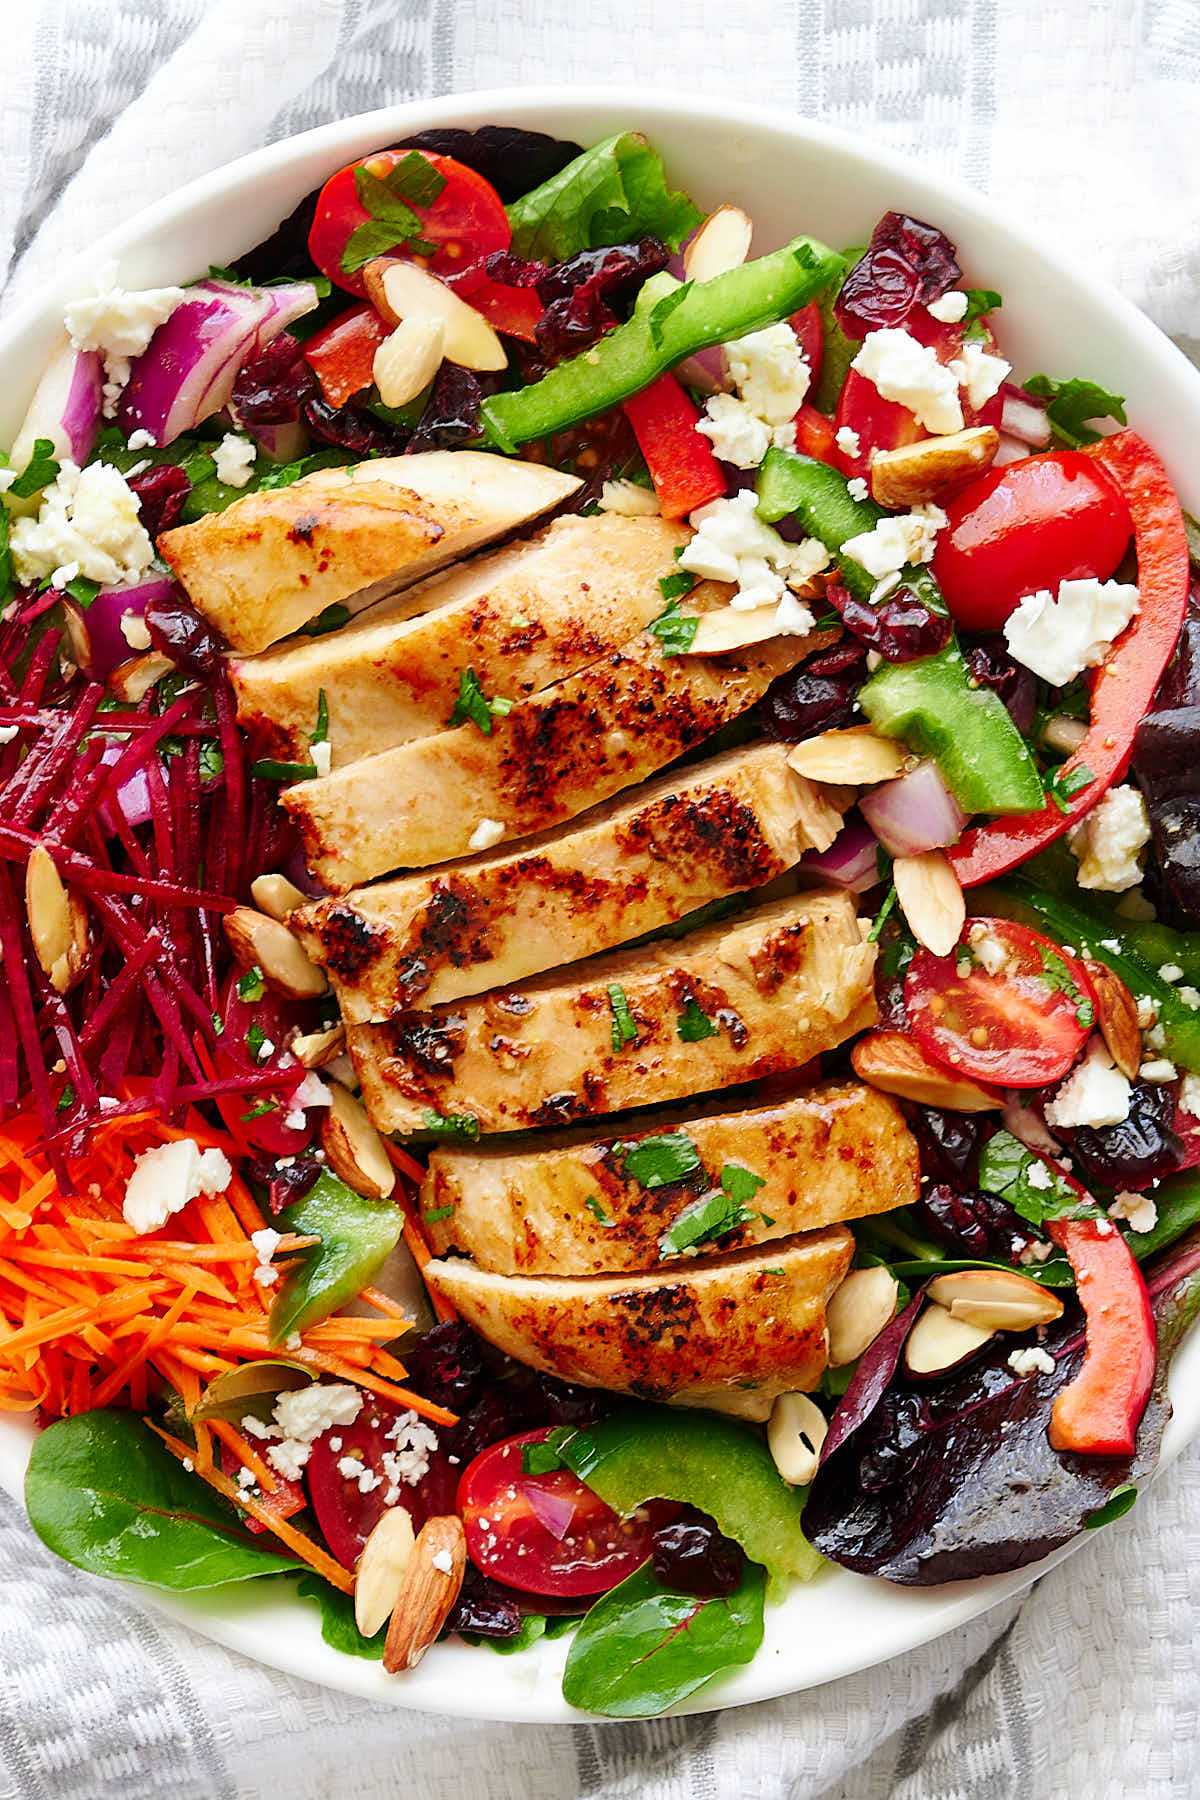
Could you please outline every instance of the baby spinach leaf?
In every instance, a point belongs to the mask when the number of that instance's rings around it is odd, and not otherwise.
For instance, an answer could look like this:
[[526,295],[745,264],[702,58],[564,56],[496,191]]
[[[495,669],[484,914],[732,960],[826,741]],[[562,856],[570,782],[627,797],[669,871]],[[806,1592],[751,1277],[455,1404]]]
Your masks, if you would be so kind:
[[381,1660],[387,1631],[383,1626],[373,1639],[364,1637],[355,1621],[353,1596],[342,1593],[315,1574],[306,1574],[298,1582],[296,1592],[299,1598],[314,1601],[320,1609],[322,1620],[321,1634],[324,1642],[340,1652],[370,1660]]
[[569,1652],[563,1678],[563,1695],[572,1706],[609,1716],[631,1718],[655,1716],[683,1699],[720,1672],[751,1660],[762,1641],[765,1571],[747,1563],[740,1587],[727,1598],[701,1598],[660,1587],[647,1563],[590,1608],[580,1624]]
[[1046,1219],[1102,1216],[1098,1208],[1079,1195],[1073,1187],[1048,1164],[1008,1132],[1001,1129],[989,1140],[981,1152],[978,1178],[980,1187],[1007,1200],[1023,1219],[1039,1228]]
[[676,249],[703,217],[685,194],[668,189],[661,159],[641,133],[622,133],[587,150],[537,188],[507,208],[513,234],[511,248],[515,255],[550,262],[562,260],[584,249],[629,241],[651,234]]
[[58,1555],[90,1573],[184,1591],[296,1569],[295,1560],[266,1549],[202,1480],[182,1466],[140,1418],[131,1413],[103,1410],[76,1415],[50,1425],[35,1441],[26,1477],[25,1500],[30,1520],[39,1537]]

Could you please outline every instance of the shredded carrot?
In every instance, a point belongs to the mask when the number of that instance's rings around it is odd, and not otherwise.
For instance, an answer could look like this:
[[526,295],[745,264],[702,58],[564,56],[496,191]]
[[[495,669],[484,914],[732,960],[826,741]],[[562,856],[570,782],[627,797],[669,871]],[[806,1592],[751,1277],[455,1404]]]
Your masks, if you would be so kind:
[[270,1493],[277,1491],[278,1480],[265,1462],[230,1422],[214,1418],[209,1421],[212,1431],[253,1475],[260,1486]]
[[390,1141],[385,1140],[385,1150],[396,1168],[419,1187],[426,1177],[426,1169],[401,1148]]
[[[404,1219],[403,1238],[423,1277],[433,1257],[432,1252],[416,1218],[414,1210],[407,1195],[401,1192],[400,1203]],[[457,1319],[459,1315],[456,1308],[432,1286],[428,1286],[428,1292],[435,1315],[440,1322]],[[396,1151],[395,1146],[388,1144],[387,1149],[393,1160],[404,1153]]]
[[[403,1307],[388,1296],[370,1285],[360,1290],[358,1298],[375,1309],[388,1318],[404,1322],[406,1328],[412,1325]],[[285,1240],[280,1246],[280,1250],[299,1247],[298,1241],[294,1240],[290,1243]]]

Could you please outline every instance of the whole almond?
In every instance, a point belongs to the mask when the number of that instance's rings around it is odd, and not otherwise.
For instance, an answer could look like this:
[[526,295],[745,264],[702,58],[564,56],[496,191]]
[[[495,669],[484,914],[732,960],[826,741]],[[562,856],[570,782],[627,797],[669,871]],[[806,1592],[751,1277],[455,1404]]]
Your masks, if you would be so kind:
[[429,1518],[417,1536],[392,1613],[385,1643],[383,1666],[391,1674],[415,1667],[436,1639],[461,1591],[466,1565],[466,1543],[463,1523],[455,1515]]
[[1130,1080],[1136,1080],[1142,1057],[1142,1038],[1138,1023],[1137,1003],[1123,981],[1107,966],[1097,961],[1085,960],[1084,966],[1092,983],[1097,999],[1097,1023],[1114,1064]]
[[320,1137],[329,1165],[337,1175],[358,1193],[368,1198],[385,1199],[394,1189],[396,1174],[383,1143],[359,1099],[339,1081],[329,1081],[331,1104],[323,1111]]
[[326,992],[327,983],[323,971],[311,961],[287,925],[249,907],[239,906],[223,918],[223,928],[236,960],[243,968],[258,967],[269,986],[291,998],[314,998]]
[[972,428],[893,449],[876,451],[870,461],[869,474],[871,493],[877,503],[891,507],[910,507],[948,496],[990,467],[999,446],[999,434],[993,426]]
[[851,1051],[852,1065],[862,1080],[882,1091],[940,1109],[970,1112],[1002,1109],[1002,1097],[934,1062],[911,1035],[896,1031],[873,1031],[858,1040]]
[[965,922],[965,899],[956,874],[942,851],[933,849],[917,855],[896,857],[893,864],[893,874],[898,902],[917,941],[936,956],[948,955],[958,941]]

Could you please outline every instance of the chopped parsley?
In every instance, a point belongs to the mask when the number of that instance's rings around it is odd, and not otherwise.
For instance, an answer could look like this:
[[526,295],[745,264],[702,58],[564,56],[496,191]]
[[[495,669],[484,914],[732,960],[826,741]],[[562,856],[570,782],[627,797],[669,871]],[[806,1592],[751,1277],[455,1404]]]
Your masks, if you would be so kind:
[[468,667],[461,672],[459,694],[448,720],[448,725],[452,727],[470,722],[475,724],[485,736],[491,736],[493,731],[493,716],[506,716],[512,709],[512,701],[501,698],[489,699],[485,696],[474,668]]
[[328,741],[329,732],[329,716],[326,692],[322,687],[319,692],[316,726],[310,736],[310,744],[314,745]]
[[237,980],[237,990],[238,998],[245,1003],[255,1003],[263,998],[265,991],[265,982],[261,969],[254,965]]
[[435,202],[445,185],[445,179],[426,158],[413,150],[381,178],[361,164],[355,168],[354,177],[357,199],[370,218],[351,232],[341,257],[342,272],[352,275],[374,259],[406,246],[416,255],[434,255],[437,246],[423,236],[424,224],[413,209],[416,205],[427,208]]
[[1095,1022],[1095,1010],[1093,1004],[1080,990],[1063,958],[1054,952],[1039,950],[1043,977],[1052,992],[1062,992],[1076,1007],[1076,1017],[1081,1028],[1090,1029]]
[[348,623],[352,615],[347,607],[341,603],[333,603],[327,607],[313,620],[301,628],[302,635],[319,636],[333,631]]
[[1110,418],[1122,425],[1127,423],[1123,397],[1108,392],[1094,382],[1076,378],[1060,381],[1043,374],[1035,374],[1027,379],[1024,385],[1028,393],[1047,400],[1047,416],[1058,437],[1073,446],[1096,441],[1101,435],[1091,427],[1091,420]]
[[588,1196],[584,1201],[585,1206],[594,1216],[599,1224],[605,1228],[613,1228],[615,1221],[608,1215],[597,1196],[593,1194]]
[[967,297],[967,306],[962,322],[968,324],[991,312],[1000,309],[1003,303],[1001,295],[996,291],[983,288],[965,290]]
[[84,576],[77,576],[66,584],[64,591],[82,610],[87,610],[100,592],[101,584]]
[[215,780],[222,774],[224,767],[223,753],[218,745],[210,740],[204,740],[200,746],[198,760],[199,773],[203,781]]
[[[1075,1191],[1063,1175],[1002,1128],[987,1141],[980,1156],[978,1176],[979,1187],[1008,1201],[1021,1218],[1040,1229],[1046,1219],[1101,1217],[1100,1209]],[[1037,1279],[1045,1280],[1045,1264],[1027,1271]]]
[[434,1135],[451,1140],[478,1140],[480,1133],[479,1121],[477,1116],[466,1113],[444,1115],[431,1108],[425,1108],[423,1114],[423,1125],[425,1130]]
[[732,1163],[727,1163],[722,1166],[721,1177],[721,1187],[732,1201],[740,1205],[748,1202],[765,1183],[765,1179],[743,1165]]
[[680,570],[674,574],[660,578],[658,583],[663,600],[668,604],[685,596],[692,590],[696,582],[696,576],[688,571]]
[[68,1081],[64,1086],[55,1108],[56,1114],[63,1113],[75,1104],[77,1097],[75,1087]]
[[638,1029],[630,1011],[626,994],[620,983],[610,983],[607,990],[612,1016],[612,1047],[614,1054],[620,1052],[625,1044],[637,1041]]
[[897,891],[893,881],[870,930],[867,941],[872,943],[877,942],[885,924],[896,904],[897,898]]
[[521,1464],[522,1472],[528,1474],[547,1474],[565,1466],[560,1453],[561,1448],[569,1438],[575,1435],[573,1426],[557,1426],[552,1429],[543,1441],[527,1444],[522,1447]]
[[662,614],[646,627],[651,634],[657,637],[664,657],[688,653],[695,637],[699,622],[698,616],[685,616],[680,613],[677,599],[673,599]]
[[421,1215],[424,1222],[430,1224],[441,1222],[452,1216],[455,1209],[452,1203],[437,1208],[425,1211]]
[[1045,793],[1062,814],[1069,812],[1069,801],[1091,783],[1095,778],[1094,772],[1083,762],[1072,769],[1065,765],[1050,776],[1045,782]]
[[754,1212],[746,1204],[764,1183],[764,1179],[740,1164],[727,1163],[722,1167],[720,1188],[704,1195],[683,1209],[659,1241],[662,1254],[673,1254],[722,1237],[754,1217]]
[[12,498],[24,499],[32,497],[57,478],[60,466],[53,453],[53,442],[49,439],[40,437],[35,440],[29,462],[24,470],[7,490]]
[[261,759],[251,764],[251,775],[264,779],[290,783],[298,781],[316,778],[319,773],[314,763],[287,762],[274,759]]
[[252,1022],[247,1030],[245,1039],[247,1047],[255,1060],[259,1060],[263,1045],[267,1042],[266,1034],[257,1022]]
[[1083,1521],[1084,1529],[1096,1529],[1104,1526],[1121,1517],[1131,1509],[1136,1502],[1138,1491],[1136,1483],[1121,1483],[1112,1490],[1107,1501],[1088,1515]]
[[700,1007],[693,995],[689,995],[683,1012],[677,1015],[677,1031],[679,1039],[684,1042],[697,1042],[719,1034],[718,1027]]
[[240,1116],[243,1122],[255,1120],[277,1110],[277,1101],[270,1099],[263,1099],[258,1102],[249,1110]]
[[701,1160],[698,1148],[692,1139],[681,1131],[643,1139],[638,1142],[613,1147],[624,1153],[623,1168],[625,1174],[646,1189],[655,1189],[681,1180],[701,1167]]

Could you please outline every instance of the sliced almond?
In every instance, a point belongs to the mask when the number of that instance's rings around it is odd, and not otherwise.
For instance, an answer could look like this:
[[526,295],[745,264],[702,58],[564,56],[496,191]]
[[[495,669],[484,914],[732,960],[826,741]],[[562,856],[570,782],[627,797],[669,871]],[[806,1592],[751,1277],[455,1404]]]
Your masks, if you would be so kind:
[[1142,1058],[1142,1035],[1139,1027],[1137,1003],[1121,978],[1105,965],[1085,958],[1084,965],[1095,991],[1097,1003],[1097,1023],[1114,1064],[1131,1081],[1137,1078]]
[[466,1541],[462,1521],[452,1514],[428,1519],[416,1538],[390,1620],[382,1662],[386,1672],[395,1673],[415,1667],[436,1639],[461,1590],[466,1564]]
[[175,665],[169,658],[157,651],[150,651],[124,661],[111,671],[107,679],[107,687],[117,699],[129,704],[137,704],[154,685],[174,670]]
[[338,1058],[345,1051],[346,1037],[344,1024],[339,1024],[327,1030],[298,1036],[288,1045],[292,1053],[305,1068],[312,1069],[322,1068]]
[[893,779],[915,765],[916,759],[901,744],[878,735],[868,726],[853,726],[848,728],[829,730],[796,745],[788,757],[789,765],[799,773],[815,780],[865,786]]
[[377,348],[373,361],[373,376],[381,401],[388,407],[401,407],[416,399],[434,378],[443,359],[446,333],[444,318],[436,316],[424,317],[414,314],[403,320]]
[[791,1392],[778,1395],[773,1405],[767,1430],[768,1447],[780,1476],[791,1485],[806,1486],[814,1479],[828,1428],[828,1422],[818,1406],[806,1393]]
[[292,911],[307,903],[308,897],[285,876],[279,873],[269,873],[258,876],[251,884],[250,893],[257,907],[271,918],[285,924]]
[[752,238],[752,222],[740,208],[732,205],[721,205],[701,224],[682,253],[685,276],[690,281],[706,281],[742,265],[748,256]]
[[853,1067],[862,1080],[882,1091],[940,1109],[968,1112],[1002,1109],[1002,1097],[936,1063],[928,1057],[916,1040],[905,1032],[875,1031],[858,1040],[850,1053]]
[[80,970],[86,956],[88,936],[86,909],[79,897],[65,887],[53,858],[43,845],[37,844],[31,852],[26,866],[25,885],[26,911],[35,955],[39,965],[56,992],[65,993]]
[[713,655],[745,648],[780,635],[777,606],[773,604],[764,607],[741,610],[726,605],[700,617],[694,637],[685,654],[700,655]]
[[483,371],[498,371],[507,367],[507,356],[497,334],[479,312],[468,305],[444,283],[416,263],[390,258],[377,258],[362,269],[368,297],[386,320],[396,326],[409,319],[441,320],[444,336],[442,353],[446,359],[462,367]]
[[323,971],[311,961],[286,925],[252,908],[238,907],[224,917],[223,926],[232,951],[239,964],[245,968],[257,966],[271,987],[291,998],[314,998],[326,992],[327,983]]
[[373,1637],[391,1616],[403,1589],[415,1546],[415,1535],[410,1514],[403,1506],[392,1506],[382,1514],[365,1542],[357,1564],[354,1593],[355,1622],[364,1637]]
[[937,1277],[929,1283],[928,1296],[952,1313],[953,1317],[987,1330],[1023,1331],[1056,1320],[1063,1313],[1063,1304],[1048,1288],[1016,1270],[980,1269],[953,1272]]
[[999,433],[992,425],[971,428],[892,449],[876,451],[870,460],[869,477],[872,498],[883,506],[907,508],[948,496],[990,467],[999,446]]
[[994,1332],[954,1316],[939,1304],[932,1303],[924,1309],[907,1338],[904,1351],[904,1365],[907,1373],[915,1377],[939,1375],[956,1367],[976,1352],[994,1336]]
[[355,1191],[367,1198],[386,1198],[395,1186],[395,1171],[379,1134],[371,1123],[361,1102],[341,1082],[333,1081],[329,1083],[332,1104],[323,1110],[320,1139],[330,1167]]
[[828,1358],[830,1366],[838,1367],[857,1359],[893,1318],[898,1296],[898,1283],[886,1268],[878,1266],[850,1271],[831,1296],[825,1313],[829,1339]]
[[954,870],[941,850],[933,849],[915,856],[897,857],[892,865],[898,903],[917,941],[936,956],[948,955],[958,941],[963,929],[966,913],[963,891]]

